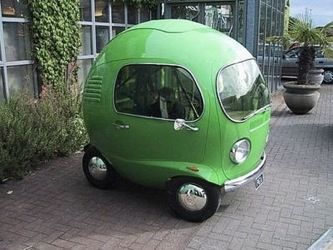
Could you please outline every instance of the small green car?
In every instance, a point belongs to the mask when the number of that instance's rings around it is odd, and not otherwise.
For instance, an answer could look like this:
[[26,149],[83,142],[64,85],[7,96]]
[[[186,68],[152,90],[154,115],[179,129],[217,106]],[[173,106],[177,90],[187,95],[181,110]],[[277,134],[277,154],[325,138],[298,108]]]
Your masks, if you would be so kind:
[[202,221],[213,215],[220,205],[221,193],[233,190],[252,180],[257,188],[263,181],[263,169],[266,158],[264,150],[268,139],[270,114],[271,112],[269,91],[255,60],[245,48],[233,39],[204,25],[184,20],[158,20],[139,24],[121,33],[109,42],[97,58],[89,73],[84,87],[83,100],[84,119],[90,139],[90,144],[86,146],[83,161],[83,170],[89,182],[99,188],[106,188],[113,185],[118,175],[145,186],[167,189],[170,207],[183,219],[191,221]]

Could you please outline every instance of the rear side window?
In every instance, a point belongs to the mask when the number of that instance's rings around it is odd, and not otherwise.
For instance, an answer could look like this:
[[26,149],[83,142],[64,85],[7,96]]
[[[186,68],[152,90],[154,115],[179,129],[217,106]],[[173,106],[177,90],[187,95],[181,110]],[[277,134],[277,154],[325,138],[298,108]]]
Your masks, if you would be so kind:
[[190,73],[181,67],[160,65],[129,65],[122,68],[119,72],[116,81],[114,96],[115,107],[118,112],[135,115],[158,118],[171,119],[175,119],[179,118],[187,120],[195,120],[199,118],[203,111],[203,101],[199,90],[193,78]]

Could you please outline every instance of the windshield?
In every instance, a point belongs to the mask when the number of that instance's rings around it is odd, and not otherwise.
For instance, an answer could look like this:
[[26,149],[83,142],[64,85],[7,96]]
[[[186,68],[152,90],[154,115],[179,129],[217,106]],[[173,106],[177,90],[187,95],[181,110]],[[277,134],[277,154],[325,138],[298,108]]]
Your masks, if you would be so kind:
[[231,65],[219,71],[217,78],[217,91],[220,103],[228,116],[234,120],[241,121],[250,116],[258,110],[270,104],[270,96],[269,91],[258,66],[255,60],[249,60]]

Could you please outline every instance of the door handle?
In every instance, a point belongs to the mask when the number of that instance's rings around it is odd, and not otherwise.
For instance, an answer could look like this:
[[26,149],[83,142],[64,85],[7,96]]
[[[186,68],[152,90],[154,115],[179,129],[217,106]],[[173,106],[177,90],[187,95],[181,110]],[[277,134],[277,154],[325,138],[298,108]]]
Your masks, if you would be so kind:
[[188,128],[186,129],[193,131],[198,131],[199,129],[200,128],[189,126],[191,125],[186,124],[185,120],[183,119],[176,119],[174,123],[174,128],[176,131],[180,130],[184,128]]
[[324,62],[325,61],[320,61],[317,63],[323,64]]
[[131,127],[127,124],[124,124],[117,121],[118,122],[111,123],[118,129],[128,129]]

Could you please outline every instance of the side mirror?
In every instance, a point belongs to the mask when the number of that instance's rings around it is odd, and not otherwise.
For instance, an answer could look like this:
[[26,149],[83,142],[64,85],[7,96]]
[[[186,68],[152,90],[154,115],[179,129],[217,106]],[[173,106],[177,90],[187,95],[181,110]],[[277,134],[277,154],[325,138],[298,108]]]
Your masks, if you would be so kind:
[[189,126],[184,119],[176,119],[174,123],[174,130],[178,131],[179,130],[184,129],[182,128],[186,128],[193,131],[197,131],[200,129],[196,127]]

